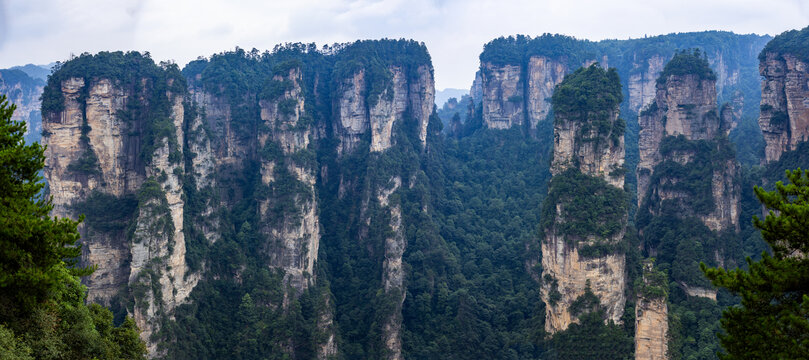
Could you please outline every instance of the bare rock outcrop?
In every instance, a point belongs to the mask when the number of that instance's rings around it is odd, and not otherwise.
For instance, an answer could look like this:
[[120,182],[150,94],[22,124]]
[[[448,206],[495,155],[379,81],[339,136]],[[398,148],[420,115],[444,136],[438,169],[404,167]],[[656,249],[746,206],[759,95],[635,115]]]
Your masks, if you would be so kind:
[[[721,139],[726,137],[732,125],[732,109],[726,106],[720,115],[716,100],[716,82],[714,78],[697,74],[673,74],[657,80],[657,93],[654,100],[641,113],[639,119],[639,146],[640,158],[637,171],[638,183],[638,204],[643,205],[647,198],[653,199],[658,205],[667,200],[677,199],[684,206],[682,210],[686,213],[695,213],[687,204],[691,201],[688,194],[678,191],[670,191],[665,188],[673,188],[678,180],[658,177],[656,184],[651,184],[656,166],[665,161],[672,161],[683,166],[689,166],[697,157],[701,162],[706,157],[717,157],[711,169],[711,195],[715,207],[698,216],[712,230],[732,229],[738,227],[739,205],[739,186],[735,180],[738,170],[738,166],[733,157],[727,158],[726,151],[718,150],[725,142]],[[681,146],[677,149],[662,149],[664,141],[667,137],[678,137],[686,144],[695,144],[700,141],[707,141],[716,149],[698,150],[697,146]],[[670,144],[675,142],[669,138]]]
[[[578,315],[571,312],[571,305],[589,289],[599,300],[599,308],[603,309],[607,320],[620,324],[625,305],[626,269],[625,253],[617,250],[625,235],[627,219],[627,205],[619,203],[627,200],[623,191],[624,177],[623,167],[624,157],[624,125],[618,114],[621,92],[620,82],[614,69],[607,71],[595,65],[579,70],[568,76],[554,95],[554,147],[551,173],[554,177],[550,186],[550,194],[543,207],[543,213],[553,218],[544,229],[544,238],[541,243],[543,276],[541,295],[546,305],[545,331],[552,333],[565,330],[570,324],[578,322]],[[598,212],[609,213],[610,219],[579,219],[575,217],[577,202],[567,190],[556,190],[556,179],[577,182],[577,188],[587,185],[589,196],[615,197]],[[610,222],[607,229],[585,233],[569,230],[573,222],[581,222],[601,227],[605,221]],[[587,104],[600,104],[601,108],[581,104],[580,97],[588,98]],[[593,83],[606,84],[607,90],[593,87]]]
[[633,71],[629,77],[627,86],[628,94],[629,109],[634,112],[638,113],[655,99],[656,93],[656,81],[665,66],[666,60],[663,56],[658,55],[654,55],[644,60],[636,58],[633,64]]
[[[99,265],[98,271],[83,280],[88,288],[88,301],[109,305],[122,289],[136,300],[130,311],[141,329],[151,356],[157,356],[157,344],[150,335],[159,330],[163,319],[171,318],[173,309],[185,301],[199,279],[199,273],[190,272],[185,261],[184,215],[182,150],[178,144],[183,144],[184,94],[166,93],[167,113],[175,138],[153,138],[153,154],[138,152],[145,147],[144,138],[136,135],[147,129],[146,119],[134,117],[126,111],[128,103],[144,105],[157,78],[142,78],[142,93],[111,78],[68,78],[60,83],[63,102],[62,110],[46,114],[43,124],[47,136],[42,140],[47,146],[45,176],[51,186],[55,215],[75,218],[85,211],[86,203],[106,200],[108,211],[123,211],[114,207],[127,208],[115,201],[127,202],[137,194],[141,194],[141,203],[132,218],[119,221],[132,221],[134,231],[129,235],[124,227],[89,223],[82,225],[80,229],[84,246],[83,263]],[[144,191],[154,196],[144,196]]]
[[[259,202],[259,212],[263,225],[261,231],[268,237],[266,250],[269,257],[269,266],[283,270],[285,275],[284,282],[296,290],[298,295],[314,283],[314,268],[320,241],[320,223],[317,214],[318,207],[315,188],[316,182],[315,165],[304,160],[293,161],[292,156],[311,151],[310,146],[314,136],[311,121],[311,114],[306,114],[305,107],[306,100],[302,88],[302,71],[298,68],[292,68],[287,73],[274,76],[273,81],[282,84],[287,84],[284,91],[275,98],[260,101],[261,117],[265,131],[259,134],[259,145],[262,149],[279,148],[280,154],[265,150],[261,163],[261,183],[271,189],[278,181],[293,181],[299,183],[302,190],[290,195],[293,206],[280,213],[275,206],[279,200],[275,197],[269,197]],[[288,297],[293,294],[284,294]]]
[[483,93],[482,103],[483,119],[485,126],[492,129],[508,129],[514,126],[522,126],[524,117],[524,92],[521,66],[515,65],[507,65],[499,66],[489,63],[482,63],[481,68],[481,74]]
[[777,161],[784,152],[795,150],[800,142],[809,140],[809,88],[807,84],[809,80],[809,64],[788,52],[783,54],[768,52],[759,65],[759,71],[763,78],[761,85],[762,92],[761,101],[761,110],[759,122],[765,141],[765,162]]
[[599,129],[591,126],[583,129],[584,122],[567,119],[565,114],[556,115],[557,119],[554,124],[554,136],[553,159],[551,169],[552,175],[558,175],[573,167],[578,168],[583,174],[602,178],[612,185],[618,188],[624,188],[624,174],[625,148],[623,132],[624,126],[613,126],[620,121],[618,109],[610,111],[607,120],[611,125],[609,131],[605,134],[599,134]]
[[664,273],[653,270],[653,261],[645,261],[643,265],[643,274],[641,287],[639,291],[635,309],[635,360],[664,360],[668,358],[668,314],[666,284],[667,279]]
[[527,110],[531,128],[536,128],[538,123],[546,119],[551,109],[551,98],[555,87],[563,81],[564,77],[568,72],[567,66],[560,62],[543,56],[534,56],[529,59],[527,71],[528,82],[527,95]]

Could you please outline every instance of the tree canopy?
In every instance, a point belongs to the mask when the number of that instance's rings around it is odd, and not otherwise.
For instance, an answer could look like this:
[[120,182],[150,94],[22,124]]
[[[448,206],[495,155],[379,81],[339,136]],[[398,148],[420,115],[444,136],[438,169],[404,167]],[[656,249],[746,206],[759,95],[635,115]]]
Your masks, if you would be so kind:
[[761,230],[762,238],[772,247],[772,254],[763,252],[761,260],[755,262],[748,258],[748,269],[725,270],[721,268],[707,268],[703,263],[702,268],[708,278],[717,286],[725,288],[741,297],[741,305],[725,309],[721,322],[726,333],[720,335],[720,341],[727,353],[720,355],[725,359],[771,359],[804,358],[809,351],[809,260],[806,255],[809,250],[809,178],[809,172],[798,169],[786,172],[789,183],[776,182],[776,190],[767,191],[760,187],[755,187],[755,193],[760,202],[770,210],[764,221],[755,215],[753,221],[755,227]]
[[699,79],[716,80],[716,76],[710,66],[705,53],[696,48],[690,50],[685,50],[677,51],[672,58],[666,65],[657,80],[657,84],[663,84],[671,76],[697,75]]

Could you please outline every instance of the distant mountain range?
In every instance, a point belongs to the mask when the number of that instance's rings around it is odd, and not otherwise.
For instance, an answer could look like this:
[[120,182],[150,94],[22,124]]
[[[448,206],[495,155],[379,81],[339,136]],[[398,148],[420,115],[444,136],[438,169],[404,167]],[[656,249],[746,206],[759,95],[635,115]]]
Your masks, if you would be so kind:
[[27,142],[38,142],[41,137],[41,125],[40,98],[48,76],[55,63],[44,65],[39,65],[29,64],[22,66],[17,66],[7,69],[0,69],[0,94],[5,94],[14,105],[18,106],[12,118],[17,121],[24,121],[29,124],[26,139]]

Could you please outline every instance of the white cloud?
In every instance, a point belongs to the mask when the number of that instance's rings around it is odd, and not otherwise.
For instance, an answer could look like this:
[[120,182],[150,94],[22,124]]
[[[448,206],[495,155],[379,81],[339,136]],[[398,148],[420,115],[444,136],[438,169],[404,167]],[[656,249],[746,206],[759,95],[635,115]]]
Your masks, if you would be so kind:
[[103,50],[148,50],[156,60],[174,60],[182,64],[198,57],[238,47],[246,48],[271,49],[278,43],[299,41],[323,44],[373,38],[412,38],[426,43],[435,63],[437,87],[469,87],[478,65],[477,58],[486,42],[498,36],[520,33],[534,35],[550,32],[591,39],[640,37],[675,32],[710,30],[727,30],[739,33],[765,33],[772,34],[809,25],[809,6],[805,0],[532,0],[517,1],[451,0],[301,0],[279,1],[127,0],[119,1],[97,0],[0,0],[0,68],[27,63],[45,63],[68,58],[71,53],[92,52]]

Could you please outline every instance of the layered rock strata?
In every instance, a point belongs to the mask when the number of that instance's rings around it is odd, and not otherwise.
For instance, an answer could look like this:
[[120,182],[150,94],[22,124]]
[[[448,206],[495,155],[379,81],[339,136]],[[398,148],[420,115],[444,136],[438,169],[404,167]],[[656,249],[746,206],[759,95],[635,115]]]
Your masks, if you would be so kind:
[[283,270],[285,275],[285,283],[290,285],[300,293],[313,284],[314,268],[320,242],[320,223],[317,215],[316,182],[316,165],[305,161],[293,161],[292,157],[296,154],[313,151],[310,147],[314,134],[311,123],[307,124],[305,109],[305,99],[302,88],[302,74],[300,68],[292,68],[288,73],[274,76],[273,81],[290,84],[285,91],[276,98],[260,102],[260,114],[265,130],[259,134],[258,145],[263,149],[270,147],[280,148],[281,153],[274,156],[266,156],[261,160],[260,177],[263,185],[271,187],[283,177],[290,177],[302,186],[303,190],[295,193],[292,200],[295,209],[279,215],[273,206],[277,199],[270,197],[259,202],[259,213],[265,225],[260,229],[267,237],[267,252],[269,256],[269,266]]
[[809,81],[809,63],[789,53],[781,54],[768,51],[759,66],[759,72],[763,78],[761,84],[761,109],[759,122],[765,141],[765,162],[777,161],[784,152],[795,150],[800,142],[809,140]]
[[[363,138],[370,138],[369,151],[376,156],[385,156],[386,151],[395,146],[397,139],[397,128],[404,126],[404,121],[411,121],[422,149],[426,148],[427,127],[434,108],[434,83],[430,66],[423,65],[416,68],[412,77],[402,66],[392,65],[387,68],[391,75],[391,84],[379,94],[377,98],[367,99],[366,71],[360,70],[343,80],[334,101],[335,127],[334,131],[339,141],[338,156],[346,159],[352,152],[363,151],[358,146]],[[382,341],[386,349],[386,359],[402,359],[401,309],[405,298],[404,280],[405,272],[402,259],[406,246],[404,234],[404,222],[401,206],[388,200],[402,186],[403,178],[410,178],[415,174],[397,174],[380,184],[372,183],[372,188],[365,190],[363,210],[360,215],[361,226],[366,228],[372,221],[367,211],[369,201],[375,201],[382,212],[389,216],[390,235],[384,241],[382,259],[382,277],[383,291],[394,299],[395,306],[381,325]],[[348,192],[346,184],[359,183],[359,179],[341,177],[340,195]]]
[[[684,204],[689,202],[685,193],[667,190],[661,184],[676,185],[677,179],[658,178],[658,184],[651,184],[657,166],[665,161],[672,161],[684,166],[694,162],[696,157],[712,156],[709,154],[696,152],[693,148],[672,150],[665,154],[661,152],[661,145],[666,137],[682,137],[686,142],[712,141],[726,137],[732,124],[732,110],[727,106],[720,115],[717,105],[715,80],[694,74],[668,76],[657,83],[657,93],[653,102],[642,111],[639,118],[639,147],[640,159],[637,170],[639,206],[643,204],[650,195],[659,203],[669,200],[677,200]],[[714,161],[711,176],[711,194],[714,206],[709,212],[700,215],[700,219],[712,230],[732,229],[738,227],[739,205],[739,189],[735,179],[738,171],[738,165],[733,157]]]
[[[666,294],[660,286],[665,284],[655,284],[650,275],[653,270],[653,263],[647,261],[644,265],[643,281],[642,288],[647,289],[656,287],[655,291],[642,291],[638,296],[635,309],[635,360],[664,360],[668,358],[668,311]],[[665,277],[661,277],[664,282]]]
[[[602,245],[611,248],[622,242],[625,234],[627,214],[618,214],[618,229],[605,237],[600,234],[575,235],[561,230],[568,221],[566,208],[577,205],[563,200],[557,203],[543,206],[553,206],[552,212],[554,217],[550,226],[544,230],[544,238],[541,245],[543,276],[541,295],[546,305],[545,329],[550,333],[565,330],[569,325],[578,321],[576,314],[571,314],[571,306],[589,288],[600,300],[600,308],[604,310],[607,320],[620,323],[624,311],[626,278],[625,273],[625,254],[619,251],[610,251],[582,254],[582,249]],[[604,186],[618,192],[623,192],[624,172],[614,170],[623,169],[624,155],[624,132],[623,121],[618,116],[618,107],[620,100],[620,83],[614,83],[618,90],[617,100],[606,109],[583,109],[574,113],[562,112],[554,102],[554,146],[551,172],[554,177],[567,177],[571,168],[585,176],[605,180]],[[607,72],[594,66],[586,70],[577,71],[573,76],[583,76],[608,77]],[[591,126],[603,111],[607,113],[602,120],[607,122],[611,131],[600,134],[597,126]],[[584,96],[602,96],[589,88],[579,91]],[[602,221],[590,219],[585,221]],[[617,76],[612,80],[618,81]],[[592,194],[598,196],[605,194]]]
[[[185,301],[199,279],[199,274],[190,272],[185,262],[185,241],[183,227],[182,152],[177,143],[182,143],[184,114],[183,94],[165,93],[169,107],[169,118],[175,139],[155,138],[152,154],[137,153],[144,146],[143,138],[136,135],[148,126],[140,118],[127,122],[121,114],[130,104],[145,104],[155,78],[142,78],[143,92],[137,93],[114,79],[72,77],[61,82],[59,90],[64,99],[62,111],[48,113],[43,124],[46,136],[42,141],[47,145],[45,174],[54,200],[54,215],[77,218],[87,203],[104,196],[120,199],[140,194],[139,209],[133,216],[133,232],[128,235],[125,229],[84,224],[81,228],[84,248],[83,263],[99,265],[99,270],[84,280],[88,288],[88,300],[108,305],[121,289],[129,289],[129,296],[135,297],[135,304],[130,311],[141,329],[151,356],[157,356],[157,344],[150,335],[160,330],[162,319],[170,318],[174,308]],[[121,211],[111,208],[106,211]]]

